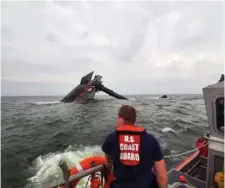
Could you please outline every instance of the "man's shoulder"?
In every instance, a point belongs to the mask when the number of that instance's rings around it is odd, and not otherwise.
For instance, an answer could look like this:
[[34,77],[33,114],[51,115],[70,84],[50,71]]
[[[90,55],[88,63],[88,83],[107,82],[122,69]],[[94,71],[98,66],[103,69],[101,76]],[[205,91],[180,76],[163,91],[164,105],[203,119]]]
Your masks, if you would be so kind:
[[147,133],[147,138],[145,142],[144,146],[147,146],[148,150],[148,152],[150,152],[151,156],[153,153],[153,157],[154,161],[159,161],[163,159],[163,156],[160,144],[158,140],[153,134],[149,133]]
[[106,139],[110,139],[115,138],[117,134],[116,130],[112,131],[106,135]]
[[103,153],[104,152],[109,155],[113,153],[112,150],[113,152],[113,147],[111,146],[113,146],[115,142],[117,137],[116,136],[116,131],[113,131],[109,133],[106,135],[103,145],[102,146]]
[[146,131],[146,135],[148,139],[154,142],[158,142],[157,138],[152,134]]

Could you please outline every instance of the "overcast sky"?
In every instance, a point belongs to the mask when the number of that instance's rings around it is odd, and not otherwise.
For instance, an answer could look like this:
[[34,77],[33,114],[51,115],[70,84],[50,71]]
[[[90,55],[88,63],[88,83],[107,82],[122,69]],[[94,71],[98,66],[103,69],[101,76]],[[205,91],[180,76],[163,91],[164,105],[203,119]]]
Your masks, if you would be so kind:
[[218,2],[108,2],[19,2],[2,2],[2,55],[2,95],[65,95],[78,84],[82,76],[92,71],[103,76],[104,85],[121,94],[189,93],[201,93],[203,87],[219,80],[220,74],[224,71],[223,42],[224,6]]

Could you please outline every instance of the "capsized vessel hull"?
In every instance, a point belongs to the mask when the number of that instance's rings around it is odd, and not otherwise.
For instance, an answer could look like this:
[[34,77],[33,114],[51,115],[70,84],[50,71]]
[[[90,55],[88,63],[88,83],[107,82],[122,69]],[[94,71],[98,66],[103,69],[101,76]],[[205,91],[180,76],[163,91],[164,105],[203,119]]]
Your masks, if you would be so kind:
[[96,92],[101,91],[106,93],[109,95],[114,97],[118,99],[124,99],[126,100],[127,98],[123,96],[118,94],[102,85],[102,80],[101,82],[102,76],[98,75],[94,75],[96,76],[92,79],[93,73],[94,73],[93,71],[81,78],[80,84],[79,84],[62,99],[61,102],[67,103],[72,102],[85,101],[94,99],[95,95]]

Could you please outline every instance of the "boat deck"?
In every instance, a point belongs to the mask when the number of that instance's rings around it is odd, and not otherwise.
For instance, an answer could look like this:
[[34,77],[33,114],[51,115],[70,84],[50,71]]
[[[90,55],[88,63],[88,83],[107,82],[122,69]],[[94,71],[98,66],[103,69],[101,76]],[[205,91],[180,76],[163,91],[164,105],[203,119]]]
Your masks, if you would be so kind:
[[182,170],[180,170],[181,172],[204,182],[206,182],[207,163],[207,158],[203,157],[201,157],[197,158],[198,159],[192,161],[189,165],[185,166]]
[[186,187],[187,188],[191,187],[191,186],[185,183],[181,183],[179,178],[181,177],[179,176],[184,176],[187,180],[190,183],[197,188],[205,188],[206,177],[207,165],[207,158],[198,156],[196,158],[191,161],[181,169],[179,171],[175,169],[171,169],[168,173],[169,183],[172,188],[182,188]]
[[185,183],[181,183],[179,178],[181,177],[179,176],[185,176],[188,182],[190,183],[197,188],[205,188],[205,182],[202,181],[188,175],[176,170],[177,169],[171,169],[168,173],[168,177],[169,181],[168,184],[169,184],[171,188],[191,188],[192,186]]

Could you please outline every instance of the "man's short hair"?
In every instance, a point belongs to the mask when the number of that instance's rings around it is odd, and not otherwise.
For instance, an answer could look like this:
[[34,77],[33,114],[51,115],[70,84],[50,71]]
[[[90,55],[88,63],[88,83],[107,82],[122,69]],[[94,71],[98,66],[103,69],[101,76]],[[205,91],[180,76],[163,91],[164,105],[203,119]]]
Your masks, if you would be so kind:
[[123,105],[119,110],[118,116],[123,119],[125,124],[134,124],[136,121],[136,109],[134,107],[127,105]]

